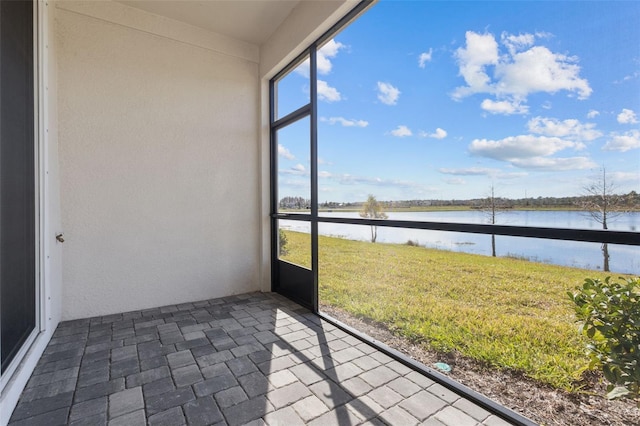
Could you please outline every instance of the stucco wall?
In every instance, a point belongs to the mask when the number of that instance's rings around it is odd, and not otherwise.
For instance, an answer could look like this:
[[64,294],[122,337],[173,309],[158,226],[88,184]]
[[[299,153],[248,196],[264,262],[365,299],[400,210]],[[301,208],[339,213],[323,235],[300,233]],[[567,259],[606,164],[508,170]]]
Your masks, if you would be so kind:
[[166,305],[258,290],[260,244],[259,213],[260,206],[259,115],[259,84],[257,60],[252,60],[251,46],[240,49],[218,37],[213,42],[180,24],[165,19],[154,28],[148,25],[155,17],[121,5],[111,4],[107,12],[88,3],[78,7],[62,3],[56,12],[56,38],[58,65],[59,160],[60,164],[62,225],[65,235],[63,255],[63,320]]

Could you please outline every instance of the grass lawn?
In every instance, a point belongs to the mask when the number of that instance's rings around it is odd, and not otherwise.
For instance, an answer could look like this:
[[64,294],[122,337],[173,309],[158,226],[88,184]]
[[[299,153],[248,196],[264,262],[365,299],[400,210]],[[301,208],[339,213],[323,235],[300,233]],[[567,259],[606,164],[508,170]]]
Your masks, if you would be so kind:
[[[575,390],[579,370],[590,362],[584,351],[585,342],[578,333],[572,303],[566,293],[571,291],[587,277],[602,278],[607,275],[601,272],[543,264],[508,258],[496,258],[395,244],[371,243],[319,236],[319,296],[321,304],[329,304],[355,315],[383,323],[396,333],[439,351],[457,350],[464,355],[496,367],[517,370],[537,380],[565,390]],[[310,263],[310,234],[286,231],[289,254],[282,259],[308,267]]]

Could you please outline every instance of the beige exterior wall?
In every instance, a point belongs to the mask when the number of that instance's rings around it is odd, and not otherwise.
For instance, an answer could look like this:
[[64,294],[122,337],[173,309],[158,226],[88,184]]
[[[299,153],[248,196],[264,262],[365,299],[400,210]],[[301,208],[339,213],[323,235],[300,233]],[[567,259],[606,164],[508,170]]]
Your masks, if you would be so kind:
[[58,5],[57,18],[59,141],[62,225],[65,235],[63,258],[63,320],[187,302],[258,290],[260,237],[258,218],[260,165],[257,141],[259,92],[258,63],[251,58],[251,49],[220,37],[207,37],[200,30],[163,18],[162,25],[150,26],[159,18],[116,3],[62,3]]

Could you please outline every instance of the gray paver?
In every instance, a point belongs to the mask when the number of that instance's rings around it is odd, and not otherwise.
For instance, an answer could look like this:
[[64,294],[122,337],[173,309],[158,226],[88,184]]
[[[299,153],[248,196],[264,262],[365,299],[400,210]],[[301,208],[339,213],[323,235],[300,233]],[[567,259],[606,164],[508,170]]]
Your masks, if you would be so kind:
[[220,410],[212,398],[209,396],[207,397],[199,398],[184,405],[184,411],[187,417],[189,425],[196,426],[201,426],[210,425],[224,420]]
[[16,421],[11,423],[12,426],[42,426],[65,425],[67,421],[67,417],[70,409],[66,407],[31,417]]
[[412,415],[422,421],[434,414],[447,405],[447,403],[432,394],[425,391],[420,391],[420,392],[405,400],[398,405],[403,408]]
[[145,399],[147,413],[149,416],[181,405],[196,399],[193,392],[190,387],[178,389],[148,398]]
[[501,418],[494,415],[491,415],[490,417],[485,420],[482,424],[488,426],[511,426],[511,423],[510,423],[506,421]]
[[219,392],[214,395],[215,399],[219,406],[225,408],[230,406],[235,405],[248,400],[248,398],[242,387],[236,386]]
[[387,386],[406,398],[416,393],[422,389],[413,382],[408,379],[404,377],[400,377],[388,383]]
[[298,380],[296,376],[292,372],[288,370],[281,370],[268,376],[269,381],[276,389],[294,382]]
[[75,394],[75,402],[77,403],[99,397],[104,396],[123,390],[125,387],[124,379],[120,378],[105,382],[83,388],[77,390]]
[[276,409],[280,409],[280,408],[293,403],[311,394],[310,390],[300,382],[295,382],[272,391],[267,394],[267,397]]
[[354,399],[346,404],[345,406],[357,416],[365,421],[369,421],[377,418],[381,413],[385,411],[383,407],[379,405],[372,399],[366,395],[359,398]]
[[240,376],[254,372],[258,370],[254,363],[247,357],[240,357],[227,361],[226,363],[229,368],[236,377],[240,377]]
[[309,363],[303,363],[295,366],[289,369],[301,382],[308,386],[317,382],[321,380],[325,379],[325,375],[313,365]]
[[195,364],[195,360],[190,350],[185,350],[183,351],[177,352],[169,354],[166,358],[167,358],[170,368],[173,369],[193,364]]
[[311,395],[293,404],[292,408],[293,407],[298,414],[303,420],[307,422],[327,412],[329,409],[323,402],[314,395]]
[[405,425],[408,426],[415,425],[419,423],[419,421],[404,410],[398,406],[394,406],[389,409],[381,414],[380,416],[386,423],[391,424]]
[[308,423],[311,426],[341,425],[352,425],[360,423],[360,419],[351,411],[345,406],[340,406],[332,410],[331,410],[312,421]]
[[304,426],[305,424],[304,420],[300,418],[293,408],[289,407],[286,407],[270,413],[263,417],[267,425],[272,426]]
[[78,404],[74,404],[71,408],[71,411],[69,419],[71,422],[78,421],[97,414],[102,414],[107,412],[108,397],[104,396],[106,397],[102,397],[90,400]]
[[431,386],[435,383],[432,379],[430,379],[423,375],[415,371],[414,371],[404,376],[408,379],[412,381],[424,389],[425,389]]
[[364,371],[358,367],[354,364],[350,362],[346,362],[346,363],[339,365],[336,367],[331,369],[327,369],[325,372],[326,375],[333,380],[338,383],[340,383],[358,375]]
[[109,395],[109,417],[113,418],[136,411],[140,409],[144,408],[144,401],[141,387],[137,387],[128,389]]
[[27,388],[29,388],[63,380],[73,379],[77,377],[80,369],[76,367],[69,368],[58,370],[48,373],[37,375],[32,376],[27,385]]
[[242,403],[226,408],[222,410],[230,426],[242,425],[244,424],[260,418],[274,409],[264,396],[258,396]]
[[148,426],[179,426],[186,425],[186,421],[183,414],[181,407],[174,407],[174,408],[166,410],[162,412],[152,415],[148,419]]
[[383,365],[381,365],[373,369],[362,374],[360,377],[368,383],[374,387],[378,387],[399,377],[398,373],[394,371]]
[[196,394],[199,397],[213,394],[237,385],[238,383],[235,377],[231,374],[225,374],[195,384],[193,387]]
[[508,423],[428,378],[320,319],[294,303],[273,294],[249,294],[69,322],[60,324],[37,366],[11,419],[10,426],[49,424],[130,426],[145,425],[171,425],[248,424],[253,426],[283,424],[403,424],[460,425],[481,423],[487,426],[502,426]]
[[355,377],[340,383],[341,386],[350,393],[355,396],[360,396],[369,392],[373,389],[370,385],[359,377]]
[[250,399],[256,396],[265,394],[269,388],[269,383],[267,379],[263,374],[259,372],[255,372],[238,378],[238,380]]
[[161,394],[175,389],[173,381],[170,377],[168,377],[146,384],[142,386],[144,397],[148,398],[152,396]]
[[173,370],[172,373],[174,381],[177,387],[182,387],[191,385],[202,381],[203,379],[200,369],[197,365],[193,364],[182,367]]
[[73,421],[69,421],[68,425],[73,426],[107,426],[107,413],[105,412],[103,413],[99,413],[78,419]]
[[21,402],[16,408],[13,413],[12,420],[18,420],[24,419],[44,413],[71,406],[73,396],[73,392],[67,392],[43,399],[39,399],[29,402]]
[[452,391],[437,383],[428,388],[427,391],[446,401],[452,403],[460,399],[460,395],[459,395]]
[[462,411],[452,406],[448,406],[436,414],[434,417],[446,425],[451,426],[474,426],[478,423],[475,419]]
[[330,380],[322,381],[310,386],[309,389],[326,405],[330,408],[334,408],[347,402],[353,398],[340,387]]
[[21,400],[24,402],[28,402],[53,397],[62,393],[72,392],[76,386],[76,379],[72,378],[39,386],[32,387],[27,389],[22,393]]
[[382,386],[368,393],[368,396],[374,400],[378,404],[387,409],[391,407],[399,402],[403,400],[403,397],[397,393],[387,386]]
[[453,406],[461,410],[475,419],[479,421],[482,421],[488,418],[492,414],[484,409],[463,398],[461,398],[454,403]]

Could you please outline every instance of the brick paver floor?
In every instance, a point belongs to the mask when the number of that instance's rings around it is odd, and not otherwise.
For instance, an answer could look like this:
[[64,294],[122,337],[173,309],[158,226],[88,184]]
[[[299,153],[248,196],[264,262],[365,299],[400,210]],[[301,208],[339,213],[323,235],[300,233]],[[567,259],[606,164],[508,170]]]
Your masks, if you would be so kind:
[[433,425],[508,425],[503,420],[319,318],[300,306],[276,294],[252,293],[212,300],[66,322],[60,324],[32,376],[12,416],[10,425],[121,425],[125,426],[148,425],[300,425],[418,424]]

